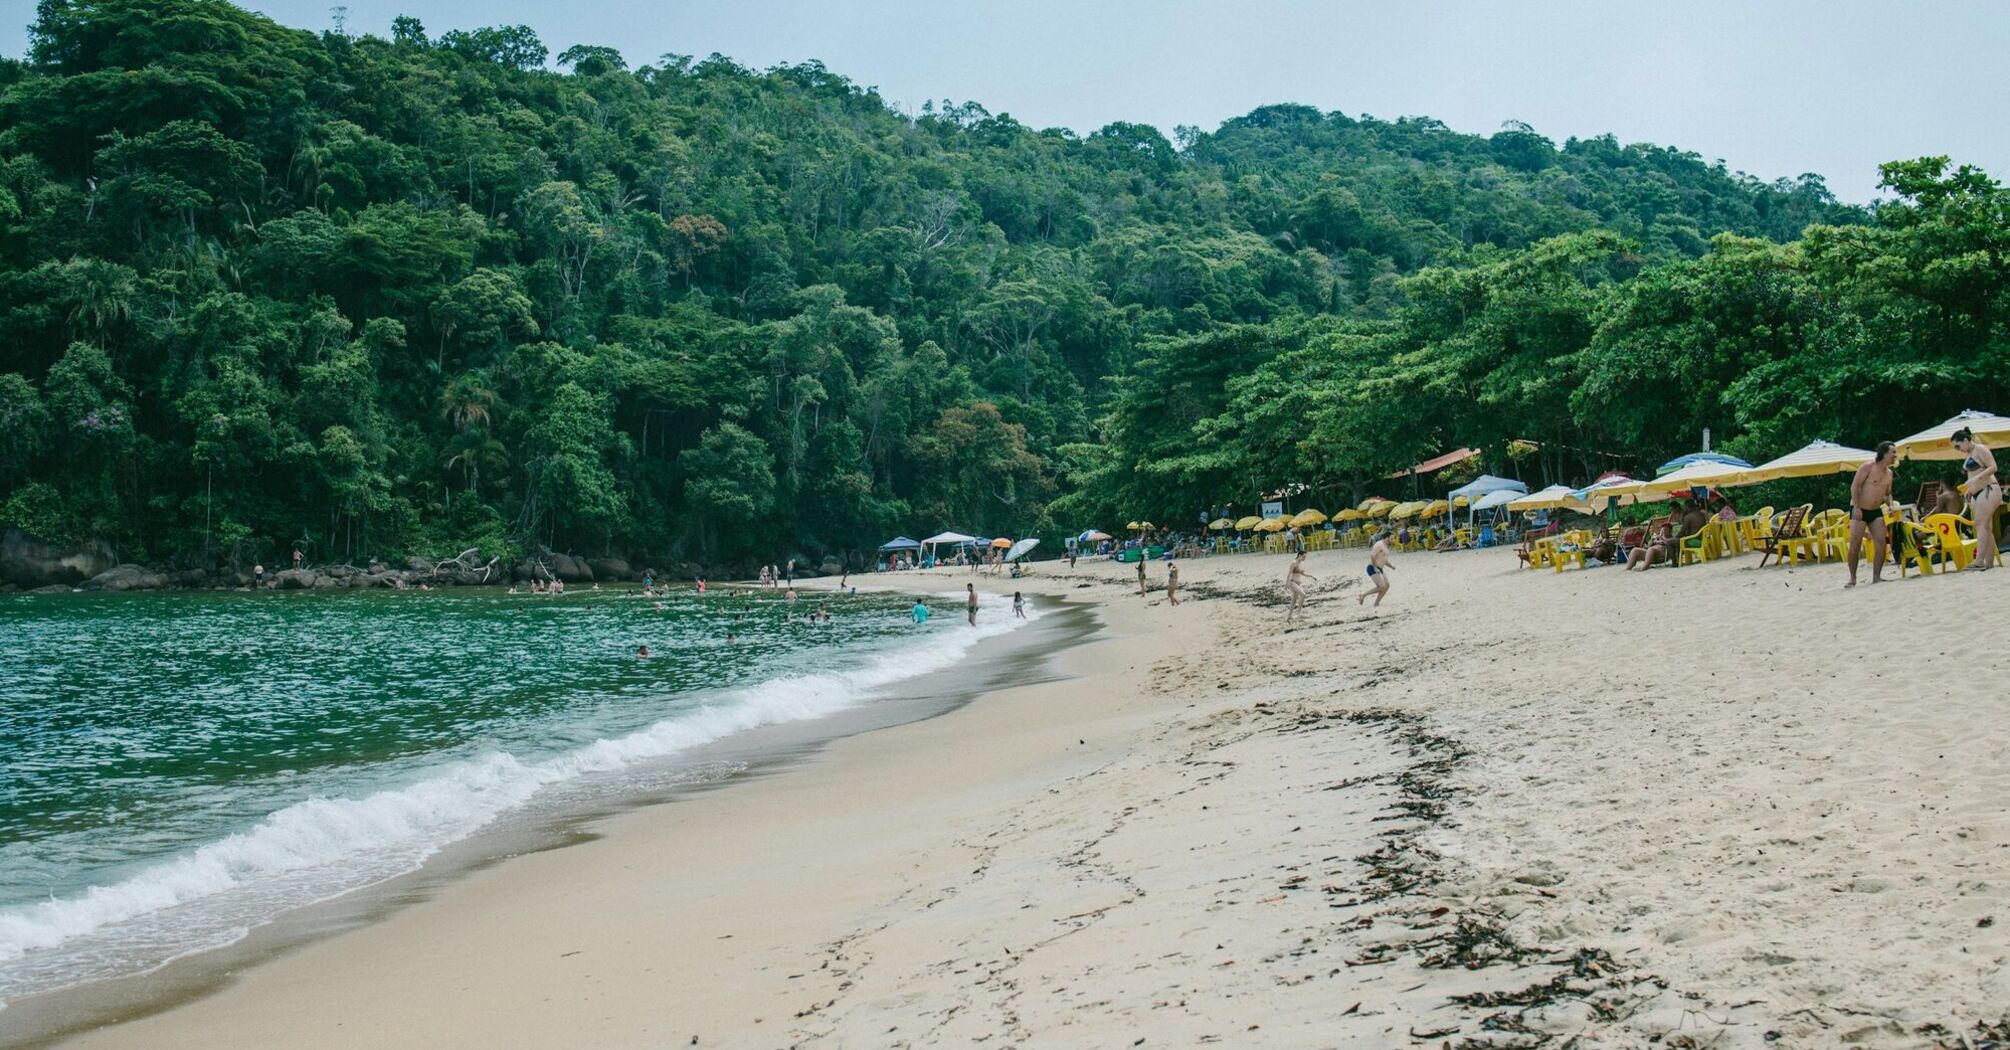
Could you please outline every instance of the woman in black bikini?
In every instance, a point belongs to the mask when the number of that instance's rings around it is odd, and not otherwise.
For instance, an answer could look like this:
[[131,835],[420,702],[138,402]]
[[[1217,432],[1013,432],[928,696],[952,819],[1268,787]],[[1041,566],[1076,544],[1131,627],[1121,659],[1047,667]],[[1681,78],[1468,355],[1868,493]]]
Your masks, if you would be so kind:
[[1985,570],[1995,567],[1998,558],[1994,516],[2002,503],[2002,487],[1997,478],[1997,466],[1993,453],[1986,447],[1975,441],[1971,429],[1963,427],[1952,435],[1953,445],[1967,456],[1962,466],[1968,476],[1966,486],[1977,542],[1977,553],[1971,568]]

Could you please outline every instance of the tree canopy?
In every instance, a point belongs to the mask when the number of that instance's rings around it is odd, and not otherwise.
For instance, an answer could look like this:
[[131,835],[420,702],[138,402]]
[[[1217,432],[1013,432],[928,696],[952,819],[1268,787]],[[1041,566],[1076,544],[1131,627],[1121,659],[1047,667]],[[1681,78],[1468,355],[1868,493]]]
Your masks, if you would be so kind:
[[1932,158],[1886,166],[1893,202],[1868,210],[1837,204],[1816,176],[1766,184],[1676,149],[1596,138],[1555,143],[1521,124],[1481,137],[1435,123],[1268,105],[1209,132],[1118,123],[1081,137],[946,100],[910,115],[816,62],[760,70],[673,54],[635,65],[606,45],[549,51],[521,25],[430,35],[416,18],[398,18],[390,39],[293,30],[219,0],[41,0],[29,55],[0,72],[0,519],[57,541],[98,536],[139,557],[210,559],[298,542],[327,559],[532,544],[730,564],[787,547],[812,554],[868,548],[895,531],[944,527],[1012,535],[1141,516],[1172,521],[1288,483],[1341,490],[1445,448],[1540,449],[1530,469],[1568,476],[1614,457],[1686,446],[1702,426],[1766,453],[1815,435],[1869,440],[2004,394],[2005,193],[1983,173]]

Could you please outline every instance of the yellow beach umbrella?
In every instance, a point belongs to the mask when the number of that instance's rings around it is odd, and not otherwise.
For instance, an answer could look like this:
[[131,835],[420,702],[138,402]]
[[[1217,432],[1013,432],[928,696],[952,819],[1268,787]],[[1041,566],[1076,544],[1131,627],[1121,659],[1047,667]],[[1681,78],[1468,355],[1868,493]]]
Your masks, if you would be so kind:
[[1293,516],[1288,522],[1289,526],[1301,528],[1319,525],[1325,523],[1328,519],[1324,513],[1316,509],[1306,509]]
[[1141,527],[1137,521],[1129,521],[1125,526],[1127,530],[1135,530]]
[[1976,441],[1990,448],[2010,447],[2010,418],[1991,413],[1968,410],[1940,424],[1896,442],[1897,450],[1904,458],[1918,460],[1960,460],[1965,455],[1953,446],[1951,436],[1957,430],[1965,428],[1972,430]]
[[1238,530],[1247,530],[1256,528],[1264,519],[1258,515],[1250,515],[1237,520],[1234,524],[1234,528]]
[[1368,516],[1362,511],[1354,508],[1348,508],[1335,515],[1333,520],[1342,522],[1359,520]]
[[1215,531],[1229,530],[1235,527],[1235,521],[1224,517],[1215,520],[1209,523],[1208,528]]
[[1394,502],[1378,496],[1371,496],[1356,506],[1356,509],[1364,511],[1371,511],[1375,506],[1382,505],[1394,506]]
[[1392,502],[1382,501],[1384,502],[1375,502],[1364,508],[1366,515],[1371,518],[1387,518],[1398,505]]
[[1431,502],[1422,508],[1421,513],[1427,517],[1443,515],[1450,509],[1450,505],[1446,500],[1440,499]]
[[1263,519],[1254,527],[1256,531],[1267,532],[1276,532],[1281,531],[1287,526],[1282,518]]
[[1822,440],[1816,440],[1796,451],[1753,467],[1744,473],[1744,480],[1750,483],[1795,477],[1815,476],[1853,472],[1876,457],[1872,451],[1848,447]]

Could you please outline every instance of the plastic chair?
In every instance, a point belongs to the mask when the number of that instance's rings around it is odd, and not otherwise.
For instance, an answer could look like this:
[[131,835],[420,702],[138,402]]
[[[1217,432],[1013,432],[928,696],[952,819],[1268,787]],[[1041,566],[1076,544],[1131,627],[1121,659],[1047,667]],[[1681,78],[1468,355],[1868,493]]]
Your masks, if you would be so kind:
[[1976,547],[1976,539],[1962,534],[1959,526],[1967,526],[1972,530],[1973,524],[1969,519],[1951,514],[1942,513],[1928,516],[1922,524],[1936,533],[1941,550],[1957,569],[1965,569],[1973,558]]

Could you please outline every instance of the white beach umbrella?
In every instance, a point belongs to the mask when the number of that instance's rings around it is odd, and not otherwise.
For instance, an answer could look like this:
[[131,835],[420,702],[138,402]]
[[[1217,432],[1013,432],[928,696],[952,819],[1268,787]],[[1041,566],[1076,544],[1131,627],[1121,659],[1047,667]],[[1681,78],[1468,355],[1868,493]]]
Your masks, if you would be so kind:
[[1021,539],[1013,544],[1005,556],[1006,562],[1015,561],[1029,553],[1040,544],[1040,540],[1036,538]]
[[1876,457],[1872,451],[1848,447],[1818,439],[1796,451],[1758,465],[1746,473],[1749,482],[1769,481],[1783,478],[1817,476],[1853,472]]
[[1750,483],[1752,468],[1705,460],[1693,462],[1679,469],[1651,480],[1612,485],[1603,490],[1606,496],[1636,503],[1669,499],[1675,493],[1697,488],[1725,487]]
[[1928,429],[1896,442],[1896,448],[1904,458],[1916,460],[1959,460],[1965,455],[1953,446],[1951,436],[1956,430],[1967,428],[1973,431],[1976,440],[1987,447],[1994,448],[2010,446],[2010,418],[1971,409]]
[[1519,511],[1556,508],[1566,506],[1573,497],[1573,491],[1569,486],[1557,484],[1533,493],[1509,500],[1506,505],[1510,510]]

